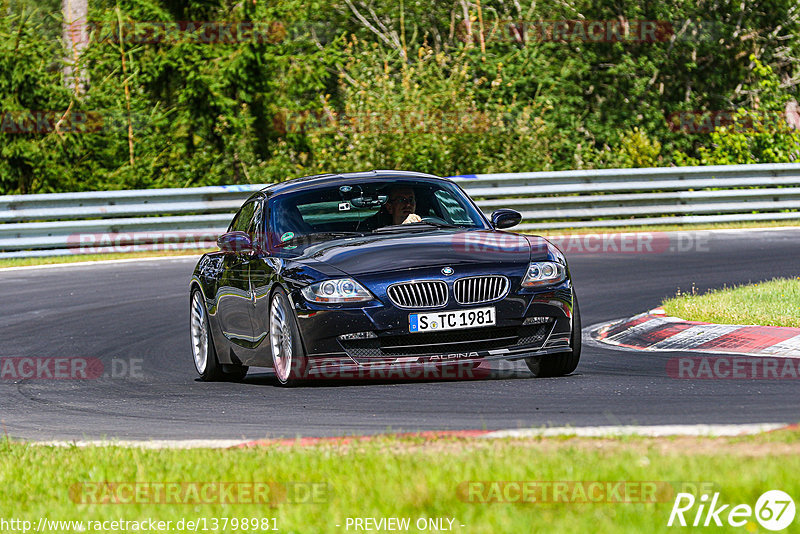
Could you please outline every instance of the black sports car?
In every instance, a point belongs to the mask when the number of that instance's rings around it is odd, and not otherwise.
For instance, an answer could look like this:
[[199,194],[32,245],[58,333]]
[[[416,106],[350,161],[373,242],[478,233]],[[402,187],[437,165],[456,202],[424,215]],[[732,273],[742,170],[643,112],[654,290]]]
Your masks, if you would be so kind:
[[487,219],[463,190],[451,180],[413,172],[375,171],[358,173],[304,177],[269,186],[249,197],[218,241],[221,250],[201,257],[191,278],[191,335],[195,367],[203,380],[243,379],[249,366],[273,366],[280,384],[291,385],[315,375],[357,377],[353,372],[373,368],[472,366],[491,359],[524,360],[535,376],[556,376],[571,373],[579,362],[581,346],[580,316],[566,260],[558,249],[543,238],[500,231],[520,223],[520,213],[500,208]]

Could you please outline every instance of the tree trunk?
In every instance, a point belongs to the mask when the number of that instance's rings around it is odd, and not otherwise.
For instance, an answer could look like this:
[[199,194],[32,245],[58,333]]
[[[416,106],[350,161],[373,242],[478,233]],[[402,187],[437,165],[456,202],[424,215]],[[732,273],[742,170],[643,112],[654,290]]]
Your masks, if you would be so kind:
[[62,0],[63,27],[63,39],[68,54],[65,59],[64,74],[64,83],[77,95],[85,92],[88,78],[80,67],[80,56],[88,43],[88,0]]

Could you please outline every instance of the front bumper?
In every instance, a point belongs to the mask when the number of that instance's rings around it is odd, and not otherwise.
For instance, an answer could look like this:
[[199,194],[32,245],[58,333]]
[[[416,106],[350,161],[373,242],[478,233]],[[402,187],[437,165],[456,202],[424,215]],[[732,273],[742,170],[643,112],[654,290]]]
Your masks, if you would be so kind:
[[[408,314],[418,310],[403,310],[376,300],[357,307],[352,305],[333,307],[308,303],[296,291],[293,295],[299,326],[311,369],[322,366],[367,366],[445,364],[466,364],[490,360],[527,358],[531,356],[571,351],[572,314],[573,304],[571,281],[568,279],[556,286],[513,293],[499,301],[479,306],[494,306],[496,310],[496,326],[427,333],[409,333]],[[443,311],[465,309],[477,306],[463,306],[451,302]],[[342,335],[355,333],[371,336],[359,339],[342,339]]]

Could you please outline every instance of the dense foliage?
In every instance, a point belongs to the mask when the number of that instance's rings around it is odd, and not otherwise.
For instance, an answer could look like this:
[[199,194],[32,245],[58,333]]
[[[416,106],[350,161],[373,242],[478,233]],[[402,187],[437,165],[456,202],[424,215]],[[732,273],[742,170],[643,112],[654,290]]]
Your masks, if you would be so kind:
[[[268,182],[311,173],[399,167],[447,175],[464,173],[792,161],[800,155],[800,137],[785,118],[798,89],[798,8],[792,0],[690,2],[671,0],[627,5],[609,1],[570,0],[551,4],[517,1],[297,0],[274,1],[190,0],[89,0],[88,44],[77,66],[84,89],[73,90],[64,74],[65,56],[59,0],[5,0],[0,25],[0,194]],[[581,34],[594,20],[604,29],[602,40]],[[611,30],[628,21],[630,38],[617,39]],[[185,21],[215,22],[212,34]],[[156,23],[183,23],[158,32]],[[248,21],[258,30],[245,37]]]

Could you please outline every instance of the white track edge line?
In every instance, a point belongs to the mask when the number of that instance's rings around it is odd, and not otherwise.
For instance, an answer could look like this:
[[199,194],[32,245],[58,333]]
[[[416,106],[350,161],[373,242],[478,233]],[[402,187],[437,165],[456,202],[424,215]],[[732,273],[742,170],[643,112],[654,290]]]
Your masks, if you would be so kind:
[[483,438],[495,439],[502,438],[549,437],[562,436],[593,437],[612,437],[633,436],[656,437],[670,436],[723,437],[756,434],[788,427],[790,423],[762,423],[758,424],[726,424],[664,425],[571,427],[534,428],[530,429],[502,430],[488,433]]
[[151,449],[161,449],[224,448],[230,448],[248,443],[252,440],[234,439],[198,439],[176,440],[124,440],[101,439],[97,440],[51,440],[45,441],[21,440],[22,443],[38,446],[63,447],[117,447]]
[[[551,427],[489,431],[476,439],[491,439],[564,436],[589,437],[616,437],[633,436],[654,437],[677,436],[702,437],[728,437],[763,433],[789,427],[792,423],[754,423],[746,424],[643,425],[592,426],[582,427]],[[252,443],[252,440],[232,439],[191,439],[187,440],[72,440],[22,441],[26,444],[36,446],[65,447],[117,447],[151,449],[230,448]]]
[[83,261],[59,263],[37,265],[8,267],[0,268],[0,274],[5,272],[25,270],[47,269],[65,267],[76,267],[111,264],[128,263],[146,261],[181,260],[190,259],[197,261],[202,254],[196,255],[159,256],[153,257],[126,258],[120,259]]

